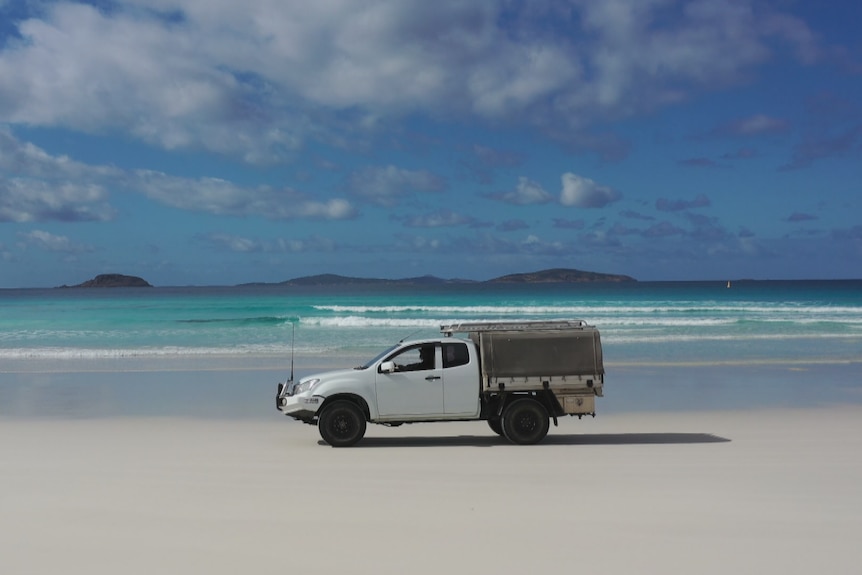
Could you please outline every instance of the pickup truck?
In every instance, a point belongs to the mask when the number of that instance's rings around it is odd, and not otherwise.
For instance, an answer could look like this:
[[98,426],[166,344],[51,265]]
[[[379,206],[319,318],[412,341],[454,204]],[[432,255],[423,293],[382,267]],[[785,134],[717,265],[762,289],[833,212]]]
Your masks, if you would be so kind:
[[604,371],[599,330],[581,320],[459,323],[440,326],[441,337],[399,342],[357,368],[327,372],[278,383],[275,406],[281,413],[317,427],[324,441],[334,447],[348,447],[363,439],[368,422],[395,427],[405,423],[486,420],[492,431],[516,444],[533,444],[542,440],[549,431],[550,420],[566,415],[595,415],[595,398],[602,395]]

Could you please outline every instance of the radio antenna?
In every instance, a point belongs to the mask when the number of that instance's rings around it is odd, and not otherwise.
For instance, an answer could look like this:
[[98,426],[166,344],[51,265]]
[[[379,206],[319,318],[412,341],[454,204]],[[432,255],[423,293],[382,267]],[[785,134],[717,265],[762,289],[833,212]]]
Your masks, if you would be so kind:
[[413,331],[406,336],[399,340],[399,344],[412,337],[416,334],[423,331],[428,328],[423,327]]
[[295,322],[291,321],[292,328],[291,345],[291,356],[290,373],[290,377],[289,381],[293,381],[294,377],[294,361],[295,339]]

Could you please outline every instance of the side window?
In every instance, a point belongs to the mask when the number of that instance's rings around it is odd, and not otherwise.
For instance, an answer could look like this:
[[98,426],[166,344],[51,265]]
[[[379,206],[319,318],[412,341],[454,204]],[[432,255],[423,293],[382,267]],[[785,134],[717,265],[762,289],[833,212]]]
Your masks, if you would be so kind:
[[469,364],[469,354],[467,346],[465,343],[443,343],[443,368],[449,368]]
[[408,348],[391,358],[395,364],[397,372],[413,371],[435,369],[435,346],[431,344],[412,347]]

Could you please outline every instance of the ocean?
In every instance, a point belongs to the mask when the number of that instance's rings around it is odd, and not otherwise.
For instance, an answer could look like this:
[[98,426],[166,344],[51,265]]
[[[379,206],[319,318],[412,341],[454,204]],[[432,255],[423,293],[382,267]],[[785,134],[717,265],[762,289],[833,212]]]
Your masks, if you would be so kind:
[[732,364],[855,362],[862,358],[862,280],[846,281],[738,281],[729,288],[722,282],[648,282],[560,284],[448,284],[432,287],[399,285],[298,287],[294,286],[188,287],[88,289],[0,289],[0,372],[21,370],[82,369],[105,362],[143,369],[157,369],[166,362],[193,359],[198,367],[242,365],[285,366],[291,361],[344,366],[354,365],[403,338],[434,336],[442,324],[459,321],[579,318],[601,330],[606,366]]
[[277,382],[323,370],[360,365],[397,340],[439,335],[440,325],[460,321],[552,319],[581,319],[601,330],[604,355],[605,395],[596,407],[601,414],[641,411],[740,409],[786,407],[803,409],[818,405],[862,404],[862,281],[738,281],[729,290],[723,282],[645,282],[610,284],[383,286],[291,286],[17,289],[0,290],[0,417],[80,417],[165,416],[275,418],[274,397]]

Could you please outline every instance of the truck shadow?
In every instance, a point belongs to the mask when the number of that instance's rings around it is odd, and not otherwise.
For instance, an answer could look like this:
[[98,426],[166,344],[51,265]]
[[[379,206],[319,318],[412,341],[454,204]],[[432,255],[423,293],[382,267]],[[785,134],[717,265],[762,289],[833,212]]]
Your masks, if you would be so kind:
[[[732,440],[709,433],[622,433],[620,434],[566,434],[558,435],[550,434],[540,443],[534,447],[540,447],[544,445],[621,445],[690,444],[725,443]],[[511,446],[510,442],[504,438],[497,436],[462,435],[458,436],[366,437],[353,448],[418,447],[439,447],[462,446],[482,447]],[[322,440],[319,444],[326,445]]]

